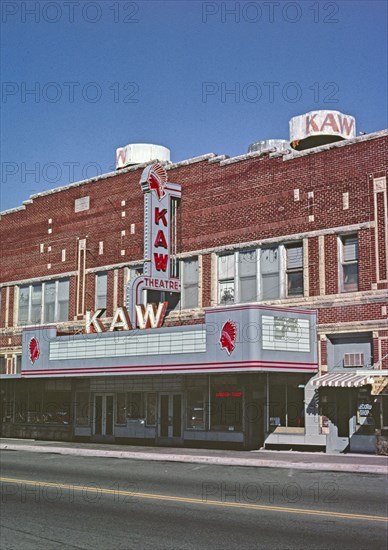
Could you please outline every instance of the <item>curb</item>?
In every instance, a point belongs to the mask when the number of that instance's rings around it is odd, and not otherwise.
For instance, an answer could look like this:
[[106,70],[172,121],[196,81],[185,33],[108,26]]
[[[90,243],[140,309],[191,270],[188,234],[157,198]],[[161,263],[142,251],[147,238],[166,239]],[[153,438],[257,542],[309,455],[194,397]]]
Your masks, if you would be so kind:
[[292,469],[358,473],[368,473],[373,474],[388,475],[388,466],[357,464],[348,463],[344,464],[333,464],[318,462],[314,463],[294,462],[289,462],[251,458],[237,458],[166,454],[158,453],[158,454],[143,452],[119,451],[91,449],[86,449],[62,447],[42,447],[34,445],[24,445],[0,444],[0,450],[4,450],[15,451],[20,450],[29,452],[44,453],[56,453],[64,455],[113,458],[154,461],[161,462],[176,462],[231,466]]

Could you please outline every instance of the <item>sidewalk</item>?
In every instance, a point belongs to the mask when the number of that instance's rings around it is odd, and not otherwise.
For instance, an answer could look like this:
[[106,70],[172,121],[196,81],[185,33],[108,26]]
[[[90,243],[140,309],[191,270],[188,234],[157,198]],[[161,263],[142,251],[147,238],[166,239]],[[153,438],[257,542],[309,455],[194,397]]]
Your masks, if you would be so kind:
[[342,472],[382,474],[388,475],[388,457],[371,455],[351,454],[332,454],[290,451],[270,451],[266,450],[252,451],[239,451],[204,449],[135,446],[93,443],[56,442],[20,439],[12,439],[0,438],[0,450],[36,452],[43,453],[55,453],[69,455],[112,458],[193,463],[217,465],[282,468]]

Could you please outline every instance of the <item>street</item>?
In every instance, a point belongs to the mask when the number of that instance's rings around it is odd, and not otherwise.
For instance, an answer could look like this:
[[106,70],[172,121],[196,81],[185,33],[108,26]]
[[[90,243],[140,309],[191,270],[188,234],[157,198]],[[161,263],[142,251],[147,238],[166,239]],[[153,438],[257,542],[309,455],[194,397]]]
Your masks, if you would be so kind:
[[1,523],[0,548],[20,550],[72,548],[83,549],[265,549],[333,549],[382,550],[387,548],[387,477],[382,475],[340,473],[268,468],[253,468],[143,461],[33,453],[22,451],[1,451]]

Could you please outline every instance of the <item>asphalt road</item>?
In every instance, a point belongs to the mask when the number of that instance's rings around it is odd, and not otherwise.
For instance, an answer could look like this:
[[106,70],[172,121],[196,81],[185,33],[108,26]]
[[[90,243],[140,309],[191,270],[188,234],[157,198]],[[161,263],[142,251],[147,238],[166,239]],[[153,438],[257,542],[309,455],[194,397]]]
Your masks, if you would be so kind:
[[224,466],[155,462],[31,453],[20,451],[1,451],[1,497],[0,548],[17,550],[50,549],[197,549],[249,549],[277,550],[298,549],[385,550],[388,545],[387,498],[388,494],[387,477],[382,475],[338,473],[281,469],[232,467]]

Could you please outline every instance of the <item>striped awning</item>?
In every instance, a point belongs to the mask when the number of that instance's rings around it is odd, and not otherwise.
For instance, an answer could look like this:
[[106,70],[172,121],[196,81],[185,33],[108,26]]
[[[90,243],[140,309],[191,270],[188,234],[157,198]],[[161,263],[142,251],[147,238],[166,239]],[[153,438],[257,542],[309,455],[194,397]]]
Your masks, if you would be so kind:
[[312,381],[312,385],[318,388],[321,387],[337,387],[348,388],[359,387],[364,386],[368,384],[373,384],[373,376],[369,374],[345,373],[340,373],[328,373],[321,376]]

